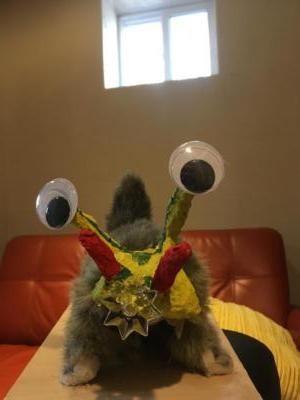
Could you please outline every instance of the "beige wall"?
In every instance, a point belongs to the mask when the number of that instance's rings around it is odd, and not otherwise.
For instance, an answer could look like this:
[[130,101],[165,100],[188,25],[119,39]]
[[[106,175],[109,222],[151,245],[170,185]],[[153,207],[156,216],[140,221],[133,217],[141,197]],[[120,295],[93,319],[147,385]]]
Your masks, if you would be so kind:
[[2,250],[6,240],[15,235],[33,233],[48,233],[36,218],[34,207],[35,197],[41,186],[52,177],[66,176],[76,184],[80,197],[80,206],[91,213],[103,224],[114,187],[125,170],[133,170],[143,176],[153,200],[154,215],[157,222],[162,220],[165,205],[173,187],[167,171],[168,157],[172,150],[183,141],[197,138],[210,142],[221,151],[227,162],[227,175],[221,187],[211,195],[196,199],[186,227],[193,228],[268,226],[278,229],[284,237],[290,271],[292,300],[300,305],[300,220],[299,215],[300,193],[299,185],[300,71],[300,0],[218,0],[218,23],[220,75],[212,78],[104,91],[102,81],[100,11],[98,0],[24,1],[3,1],[0,9],[1,89],[0,119],[1,123],[0,163],[1,205],[0,210],[1,228],[0,243]]

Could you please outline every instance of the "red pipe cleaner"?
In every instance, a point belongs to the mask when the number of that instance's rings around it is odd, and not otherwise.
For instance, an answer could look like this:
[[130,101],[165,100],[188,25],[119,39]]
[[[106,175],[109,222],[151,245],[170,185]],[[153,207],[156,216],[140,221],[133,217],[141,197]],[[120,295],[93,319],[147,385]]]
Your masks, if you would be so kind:
[[96,263],[99,269],[105,278],[109,280],[120,272],[122,267],[115,258],[115,257],[110,247],[105,244],[95,233],[90,230],[82,229],[80,232],[79,239],[81,243],[88,253],[93,259]]
[[152,284],[153,289],[157,290],[159,293],[163,293],[167,291],[173,284],[178,273],[183,266],[185,261],[191,256],[192,252],[191,246],[185,242],[170,247],[165,253],[162,257],[158,266],[155,272]]

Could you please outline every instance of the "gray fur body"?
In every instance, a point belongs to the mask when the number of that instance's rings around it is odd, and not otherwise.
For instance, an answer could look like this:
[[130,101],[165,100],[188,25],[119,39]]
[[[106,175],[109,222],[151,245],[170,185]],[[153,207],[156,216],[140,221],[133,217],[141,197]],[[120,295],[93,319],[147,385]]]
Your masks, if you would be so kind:
[[[94,378],[102,368],[110,367],[135,361],[142,355],[150,352],[167,361],[181,364],[185,369],[207,375],[223,374],[231,372],[232,364],[230,357],[221,349],[217,334],[208,319],[208,277],[205,269],[193,255],[185,266],[185,271],[195,288],[202,310],[196,323],[185,321],[181,337],[177,338],[175,331],[167,322],[163,321],[151,327],[147,339],[136,333],[132,334],[123,342],[116,327],[104,327],[103,322],[107,312],[94,303],[91,296],[91,292],[101,275],[99,269],[90,257],[86,257],[81,270],[81,275],[75,282],[72,294],[71,305],[71,314],[65,330],[64,365],[61,377],[61,383],[68,385],[74,385],[86,383]],[[151,213],[150,202],[141,179],[128,174],[123,180],[115,195],[114,201],[111,212],[107,219],[107,226],[111,236],[121,244],[131,250],[141,250],[156,244],[160,235],[160,231],[151,221]]]

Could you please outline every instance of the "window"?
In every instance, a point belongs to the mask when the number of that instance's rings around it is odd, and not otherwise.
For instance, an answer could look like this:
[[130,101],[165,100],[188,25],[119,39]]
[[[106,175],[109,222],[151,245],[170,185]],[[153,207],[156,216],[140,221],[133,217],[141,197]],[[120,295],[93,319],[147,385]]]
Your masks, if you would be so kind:
[[[203,1],[188,5],[185,0],[171,1],[172,4],[177,3],[176,7],[163,8],[152,10],[150,6],[152,1],[148,0],[149,9],[122,13],[122,9],[116,7],[117,1],[105,0],[103,4],[103,39],[105,88],[162,82],[166,80],[178,80],[209,76],[217,73],[216,30],[214,4],[212,0]],[[110,17],[104,4],[110,2]],[[137,0],[130,3],[144,3]],[[169,1],[160,1],[162,5]],[[112,37],[116,37],[113,44]],[[119,4],[126,3],[120,0]],[[160,3],[156,0],[155,4]]]
[[165,80],[164,63],[164,49],[162,25],[160,20],[152,19],[142,21],[139,19],[133,19],[120,19],[120,73],[121,86],[126,86],[140,84],[161,82]]

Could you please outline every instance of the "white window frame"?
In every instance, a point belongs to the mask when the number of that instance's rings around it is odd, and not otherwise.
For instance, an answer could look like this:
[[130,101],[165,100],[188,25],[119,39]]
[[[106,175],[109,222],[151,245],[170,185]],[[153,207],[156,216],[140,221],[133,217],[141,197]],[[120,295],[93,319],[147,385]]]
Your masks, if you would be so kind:
[[119,68],[119,82],[121,87],[123,86],[121,54],[121,45],[122,37],[121,33],[122,27],[139,23],[155,21],[161,21],[163,32],[163,42],[165,66],[165,81],[172,80],[171,75],[170,52],[170,39],[169,24],[168,22],[170,18],[175,16],[203,12],[207,12],[208,16],[209,38],[210,43],[211,75],[218,74],[217,34],[216,25],[216,21],[215,0],[204,0],[195,4],[178,6],[146,12],[118,16],[118,44],[119,54],[118,58]]

